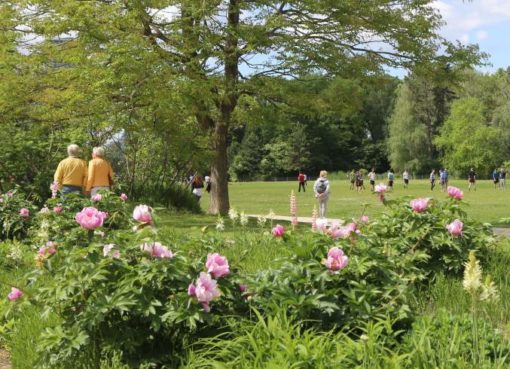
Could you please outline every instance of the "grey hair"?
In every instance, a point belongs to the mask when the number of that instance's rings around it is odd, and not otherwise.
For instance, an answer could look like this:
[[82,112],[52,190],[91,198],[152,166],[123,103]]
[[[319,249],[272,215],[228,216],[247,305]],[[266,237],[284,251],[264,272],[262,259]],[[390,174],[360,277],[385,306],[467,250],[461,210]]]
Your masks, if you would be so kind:
[[79,154],[80,150],[79,146],[75,144],[72,144],[67,147],[67,151],[69,156],[77,156]]
[[94,147],[93,150],[93,154],[96,156],[103,158],[105,153],[104,148],[102,147]]

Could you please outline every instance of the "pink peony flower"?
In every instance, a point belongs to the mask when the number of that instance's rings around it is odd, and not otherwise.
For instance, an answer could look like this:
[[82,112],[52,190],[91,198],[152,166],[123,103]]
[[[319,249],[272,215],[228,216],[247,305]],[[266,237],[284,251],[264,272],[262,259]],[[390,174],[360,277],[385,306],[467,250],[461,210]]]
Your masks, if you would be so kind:
[[446,226],[446,227],[448,231],[452,236],[457,237],[462,235],[463,225],[463,224],[459,219],[455,219],[453,222]]
[[30,214],[30,213],[29,209],[25,208],[22,208],[21,210],[20,208],[19,215],[24,218],[28,218]]
[[7,197],[12,198],[14,196],[14,192],[12,191],[8,191],[6,194]]
[[174,254],[165,246],[158,242],[155,242],[151,244],[147,243],[144,243],[141,247],[142,250],[148,253],[153,257],[158,258],[166,258],[170,259],[174,257]]
[[363,223],[368,223],[369,221],[369,217],[367,215],[363,215],[362,217],[361,215],[360,222]]
[[45,207],[41,208],[40,213],[43,214],[48,214],[49,212],[49,211],[48,207],[44,206]]
[[379,184],[374,187],[374,192],[382,194],[386,192],[387,190],[387,186],[382,183]]
[[103,256],[105,257],[110,256],[113,258],[120,258],[120,252],[116,247],[114,244],[108,244],[103,246]]
[[325,218],[319,218],[321,219],[317,219],[315,223],[316,227],[317,230],[324,233],[325,232],[328,225],[328,220]]
[[128,200],[128,196],[124,193],[121,193],[120,198],[122,201],[126,201]]
[[410,205],[413,211],[416,212],[422,212],[426,210],[428,206],[429,202],[430,199],[426,198],[418,198],[411,201],[410,200]]
[[56,214],[61,214],[63,210],[63,206],[60,204],[59,204],[53,208],[53,212]]
[[323,262],[326,267],[332,271],[336,271],[342,269],[346,267],[348,263],[348,257],[344,254],[343,250],[337,247],[334,247],[329,250],[327,255],[327,259]]
[[247,291],[248,287],[246,284],[239,284],[239,289],[241,293],[245,293]]
[[8,295],[8,299],[11,301],[15,301],[21,297],[23,296],[23,292],[20,290],[12,286],[11,291]]
[[38,251],[38,254],[42,256],[48,256],[52,255],[56,253],[56,243],[55,243],[52,241],[48,241],[45,246],[40,247]]
[[92,201],[95,202],[100,202],[102,199],[102,195],[98,193],[99,194],[97,194],[92,197]]
[[188,287],[188,295],[196,297],[199,303],[201,303],[203,307],[205,312],[210,312],[209,302],[220,296],[220,292],[217,287],[217,283],[208,273],[201,272],[199,277],[195,285],[191,284]]
[[463,197],[463,190],[462,192],[459,188],[451,186],[448,186],[447,191],[449,196],[454,199],[459,200],[461,200]]
[[107,217],[106,213],[99,211],[93,207],[86,207],[80,212],[76,214],[75,219],[80,225],[82,227],[86,229],[91,230],[102,226],[104,221]]
[[133,212],[133,218],[139,222],[148,224],[152,223],[152,211],[150,207],[146,205],[140,205],[136,206]]
[[283,237],[284,233],[285,235],[285,230],[283,226],[279,224],[277,224],[272,230],[272,235],[275,237]]
[[228,261],[225,257],[217,253],[209,254],[208,253],[207,260],[205,265],[208,272],[215,278],[219,278],[227,275],[230,273]]

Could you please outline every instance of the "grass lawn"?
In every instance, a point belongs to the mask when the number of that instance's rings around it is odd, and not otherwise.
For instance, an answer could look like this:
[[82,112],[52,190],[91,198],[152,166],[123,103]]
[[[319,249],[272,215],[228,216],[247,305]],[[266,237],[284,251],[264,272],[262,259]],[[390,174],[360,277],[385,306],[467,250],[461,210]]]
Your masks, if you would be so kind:
[[[230,204],[239,211],[244,211],[248,214],[267,214],[271,208],[278,215],[289,215],[289,197],[291,190],[295,190],[297,196],[298,216],[311,216],[313,208],[316,203],[312,190],[313,182],[309,182],[306,193],[297,193],[298,185],[297,181],[291,182],[247,182],[230,184]],[[458,187],[464,191],[464,200],[468,205],[466,209],[470,217],[482,222],[489,222],[495,225],[500,224],[500,219],[510,217],[510,187],[507,191],[495,190],[492,181],[477,181],[477,191],[467,192],[467,181],[461,180],[453,180],[448,184]],[[368,205],[365,214],[372,215],[380,214],[385,207],[379,202],[377,196],[371,193],[367,180],[366,190],[358,193],[354,190],[349,190],[349,182],[345,180],[332,180],[331,185],[331,195],[328,208],[328,217],[347,219],[361,215],[364,204]],[[387,199],[394,199],[402,197],[416,198],[423,197],[442,199],[448,196],[436,186],[435,191],[430,191],[428,179],[411,181],[409,189],[405,190],[401,182],[397,181],[394,187],[394,191],[387,194]],[[207,212],[209,204],[209,199],[206,193],[201,200],[201,207]]]

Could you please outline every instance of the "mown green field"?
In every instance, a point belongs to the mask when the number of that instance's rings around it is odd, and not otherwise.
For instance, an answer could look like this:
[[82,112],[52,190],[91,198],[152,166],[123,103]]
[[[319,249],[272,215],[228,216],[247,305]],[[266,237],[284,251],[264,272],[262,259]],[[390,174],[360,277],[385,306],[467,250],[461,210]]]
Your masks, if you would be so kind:
[[[298,186],[297,182],[247,182],[230,184],[230,200],[231,206],[248,214],[267,214],[271,208],[278,215],[289,215],[289,195],[293,189],[296,193],[299,216],[311,217],[315,201],[312,190],[313,182],[309,182],[306,193],[297,193]],[[500,224],[500,219],[510,217],[510,188],[503,191],[494,189],[493,181],[477,181],[477,191],[467,192],[467,181],[462,180],[451,180],[450,185],[458,187],[464,191],[464,200],[467,205],[466,209],[470,217],[479,221]],[[373,215],[381,213],[384,207],[379,201],[376,195],[371,193],[366,183],[366,191],[358,192],[349,189],[349,182],[345,180],[332,180],[331,185],[331,196],[328,209],[328,217],[347,219],[360,215],[365,204],[367,205],[366,214]],[[394,191],[387,194],[387,199],[426,197],[441,199],[447,197],[446,193],[440,191],[438,186],[431,192],[428,180],[411,181],[408,191],[404,189],[401,181],[397,181],[394,187]],[[206,193],[201,200],[201,207],[207,212],[209,204],[209,199]]]

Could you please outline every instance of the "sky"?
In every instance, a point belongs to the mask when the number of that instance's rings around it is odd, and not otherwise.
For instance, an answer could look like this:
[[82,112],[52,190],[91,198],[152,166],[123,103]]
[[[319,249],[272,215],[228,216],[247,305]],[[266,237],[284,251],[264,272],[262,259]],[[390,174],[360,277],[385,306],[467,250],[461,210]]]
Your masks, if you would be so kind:
[[500,68],[507,68],[510,64],[510,0],[474,0],[470,1],[454,0],[435,0],[434,5],[441,13],[444,19],[447,23],[441,30],[441,34],[447,39],[451,41],[459,40],[463,43],[475,43],[479,45],[481,51],[490,54],[488,61],[493,65],[477,68],[484,72],[493,72]]

